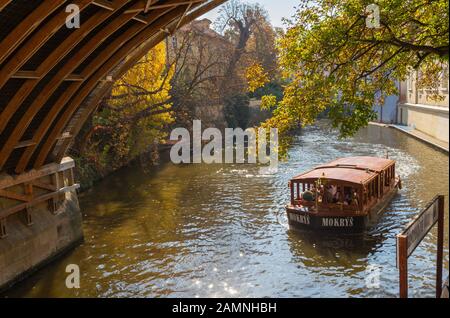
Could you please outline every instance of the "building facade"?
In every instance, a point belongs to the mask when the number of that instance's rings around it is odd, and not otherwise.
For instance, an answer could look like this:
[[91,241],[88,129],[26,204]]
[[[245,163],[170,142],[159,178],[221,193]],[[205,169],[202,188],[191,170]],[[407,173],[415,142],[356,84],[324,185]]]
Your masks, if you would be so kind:
[[406,125],[431,136],[437,139],[445,142],[449,142],[449,90],[448,63],[446,69],[441,78],[438,95],[442,96],[442,100],[435,100],[431,98],[433,92],[426,89],[421,89],[417,87],[417,78],[421,75],[419,71],[414,71],[406,81],[400,83],[400,93],[397,114],[397,121],[399,124]]
[[233,45],[224,37],[211,28],[212,21],[206,19],[193,21],[181,28],[172,36],[166,39],[168,65],[169,64],[175,63],[174,87],[173,88],[175,92],[183,92],[178,100],[179,104],[183,104],[186,111],[190,113],[191,119],[200,119],[205,127],[216,127],[220,129],[225,129],[226,123],[224,112],[224,107],[221,97],[221,82],[224,76],[233,49]]
[[[384,103],[383,105],[374,105],[373,108],[374,111],[377,115],[377,122],[382,123],[389,124],[393,124],[397,122],[397,107],[399,99],[399,95],[390,95],[385,98]],[[400,83],[396,81],[395,85],[398,89],[400,84]]]

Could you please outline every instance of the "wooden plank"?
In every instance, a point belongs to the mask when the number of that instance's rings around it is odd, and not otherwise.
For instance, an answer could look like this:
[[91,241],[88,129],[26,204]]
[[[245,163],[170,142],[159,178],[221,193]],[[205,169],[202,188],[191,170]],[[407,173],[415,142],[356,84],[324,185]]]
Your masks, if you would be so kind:
[[[150,2],[150,0],[148,1],[146,5],[139,8],[135,8],[131,9],[125,11],[125,13],[136,13],[140,12],[147,13],[152,10],[156,10],[166,8],[181,6],[197,3],[201,2],[205,2],[208,0],[199,0],[181,1],[166,3],[157,5],[155,4],[149,6]],[[154,4],[157,1],[153,1]]]
[[54,192],[38,196],[38,197],[33,198],[33,200],[28,202],[19,204],[15,206],[0,211],[0,219],[3,219],[24,209],[28,206],[32,206],[37,204],[48,200],[53,198],[56,194],[57,195],[77,190],[80,186],[79,184],[75,184],[70,186],[64,187]]
[[72,138],[72,136],[70,132],[66,132],[62,133],[58,138],[57,136],[57,140],[67,139],[68,138]]
[[20,23],[16,27],[13,31],[9,33],[6,37],[0,44],[0,64],[4,62],[8,57],[27,37],[30,34],[51,14],[63,4],[67,1],[64,0],[56,0],[52,1],[45,1],[34,10]]
[[78,82],[82,82],[86,79],[84,77],[78,74],[71,74],[67,76],[63,79],[66,81],[73,81]]
[[11,78],[18,79],[41,79],[41,75],[34,71],[17,71],[16,73],[11,76]]
[[[65,25],[67,14],[64,9],[59,11],[52,19],[42,26],[34,33],[31,36],[13,55],[0,70],[0,87],[1,89],[11,76],[12,76],[42,47],[59,29]],[[81,12],[90,4],[92,0],[76,0],[71,3],[78,5]]]
[[[80,49],[76,53],[71,59],[71,62],[65,65],[54,77],[44,89],[46,93],[39,97],[39,100],[35,101],[29,108],[24,116],[34,116],[45,104],[59,85],[61,84],[63,78],[68,76],[75,69],[106,40],[135,16],[135,14],[121,15],[117,17],[109,25],[94,36]],[[68,87],[51,108],[49,112],[37,129],[33,137],[33,141],[37,143],[43,138],[60,111],[63,107],[81,86],[83,81],[95,70],[95,64],[98,64],[101,57],[98,57],[86,67],[86,71],[82,74],[78,75],[79,80]],[[28,165],[30,159],[37,146],[31,146],[26,149],[19,160],[15,170],[16,174],[24,171]],[[109,49],[104,51],[110,53]],[[127,1],[121,1],[125,4]]]
[[417,215],[397,237],[397,266],[399,269],[399,274],[400,298],[408,298],[408,258],[435,224],[438,223],[437,255],[436,282],[436,298],[440,297],[442,290],[443,253],[444,223],[444,196],[438,195]]
[[114,6],[110,5],[112,4],[104,0],[96,0],[91,3],[94,5],[103,8],[110,11],[114,11],[115,10]]
[[[0,171],[16,145],[39,110],[44,106],[46,102],[58,88],[64,78],[71,74],[82,61],[73,58],[61,69],[57,73],[45,86],[42,91],[29,107],[13,130],[0,152]],[[37,72],[41,73],[45,75],[62,59],[71,52],[76,45],[83,40],[83,36],[94,30],[98,26],[108,19],[115,12],[105,11],[92,17],[83,23],[80,28],[70,34],[63,43],[54,50],[38,68]],[[22,103],[11,103],[16,100],[14,98],[6,107],[0,118],[5,122],[4,127]],[[33,90],[38,81],[33,81],[33,85],[29,86],[24,90],[21,88],[15,95],[22,95],[23,101]],[[117,4],[124,5],[130,0],[116,0]],[[88,52],[95,49],[101,43],[95,43],[95,46],[89,47]],[[21,173],[25,168],[20,168],[15,171]],[[121,7],[118,5],[118,11]],[[92,45],[92,41],[88,42]]]
[[407,252],[407,256],[409,257],[434,225],[435,225],[438,220],[439,214],[439,198],[435,197],[413,220],[409,223],[405,229],[401,234],[402,235],[408,237]]
[[190,1],[180,1],[174,4],[166,4],[156,5],[150,6],[148,10],[153,10],[170,7],[185,5],[192,5],[196,3],[205,2],[208,0],[192,0]]
[[32,140],[26,140],[28,141],[23,141],[17,144],[14,148],[16,149],[25,148],[33,145],[37,145],[35,144],[37,143]]
[[147,0],[146,3],[144,10],[144,13],[146,13],[150,10],[149,9],[153,3],[157,2],[152,0]]
[[124,14],[130,14],[134,13],[138,14],[142,12],[143,12],[144,8],[139,8],[135,9],[130,9],[125,11]]
[[12,2],[12,0],[0,0],[0,11],[2,11],[8,4]]
[[0,189],[11,187],[16,185],[24,183],[50,175],[56,172],[71,169],[75,167],[75,163],[73,159],[69,157],[65,157],[60,163],[51,163],[47,165],[43,166],[37,170],[32,170],[22,174],[13,176],[6,174],[0,175]]
[[[138,51],[134,48],[127,53],[134,51],[135,55],[132,57],[127,57],[126,63],[121,64],[120,71],[118,77],[119,77],[123,74],[142,58],[152,47],[163,40],[167,36],[161,32],[144,45],[139,45]],[[89,115],[95,108],[108,91],[109,91],[110,87],[106,85],[99,94],[90,100],[88,108],[77,121],[72,131],[72,135],[76,136]],[[225,0],[214,0],[202,6],[193,12],[190,13],[182,23],[180,27],[188,23],[227,1]],[[63,157],[72,140],[68,139],[63,142],[55,158],[56,161]],[[53,143],[50,147],[47,144],[47,149],[43,152],[40,153],[41,159],[36,161],[37,167],[44,162],[47,157],[50,150],[48,148],[53,147]],[[159,28],[169,26],[174,28],[174,22],[176,16],[161,26],[156,26]],[[110,69],[106,72],[111,72],[114,66],[110,66]],[[198,3],[193,6],[196,7]]]
[[[31,181],[31,183],[32,185],[45,190],[56,191],[57,189],[55,185],[42,182],[38,180],[35,180]],[[69,169],[69,171],[72,171],[72,169]]]
[[399,278],[400,298],[408,298],[408,273],[407,258],[408,260],[407,251],[407,237],[403,235],[397,235],[397,259],[399,270]]
[[140,16],[142,15],[138,15],[134,17],[133,16],[133,20],[135,20],[142,23],[147,24],[148,24],[147,18],[146,20],[145,17]]
[[32,197],[28,195],[14,192],[2,189],[0,189],[0,197],[3,197],[9,199],[20,201],[27,202],[31,201]]

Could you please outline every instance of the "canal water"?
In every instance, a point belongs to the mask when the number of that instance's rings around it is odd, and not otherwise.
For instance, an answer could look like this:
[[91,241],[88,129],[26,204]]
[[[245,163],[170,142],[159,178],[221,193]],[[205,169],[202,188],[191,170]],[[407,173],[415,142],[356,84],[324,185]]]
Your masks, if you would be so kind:
[[[281,163],[277,175],[260,175],[258,167],[250,165],[208,165],[204,164],[176,166],[170,163],[162,164],[149,172],[137,167],[125,169],[108,178],[80,197],[84,221],[85,242],[73,251],[38,272],[8,292],[3,296],[50,297],[324,297],[398,297],[398,273],[396,267],[396,234],[438,193],[445,194],[448,203],[449,183],[448,156],[391,128],[372,126],[361,130],[353,139],[341,140],[322,123],[305,129],[296,139],[287,162]],[[377,224],[362,236],[356,237],[312,235],[289,230],[284,208],[289,199],[288,180],[295,174],[338,157],[360,155],[385,156],[386,152],[397,161],[398,171],[403,181],[403,188],[390,204]],[[417,249],[409,261],[410,297],[434,297],[436,234],[435,229]],[[78,264],[81,271],[81,289],[67,289],[65,285],[66,275],[65,269],[68,264]],[[448,274],[448,254],[444,253],[444,269]],[[448,229],[448,210],[446,210],[446,229]],[[448,251],[448,232],[444,249]]]

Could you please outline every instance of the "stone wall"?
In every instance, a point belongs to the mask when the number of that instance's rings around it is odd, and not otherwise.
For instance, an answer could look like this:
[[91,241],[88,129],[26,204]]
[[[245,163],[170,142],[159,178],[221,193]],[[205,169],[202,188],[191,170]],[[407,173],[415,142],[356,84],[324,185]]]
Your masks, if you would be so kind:
[[0,233],[0,290],[6,289],[52,260],[59,255],[82,241],[83,237],[82,226],[82,219],[76,191],[78,184],[73,183],[73,159],[65,158],[61,164],[51,164],[40,169],[14,176],[0,175],[0,219],[2,226]]
[[442,141],[449,142],[449,109],[445,107],[413,104],[403,103],[405,104],[399,104],[398,117],[398,123],[412,127],[418,130]]
[[[433,137],[445,142],[449,142],[449,89],[448,66],[447,63],[446,70],[443,74],[438,88],[438,92],[433,92],[426,89],[420,89],[417,84],[417,79],[420,75],[420,71],[415,71],[411,73],[407,80],[401,83],[400,90],[400,99],[397,114],[397,123],[409,126]],[[433,94],[438,93],[440,99],[433,98]]]

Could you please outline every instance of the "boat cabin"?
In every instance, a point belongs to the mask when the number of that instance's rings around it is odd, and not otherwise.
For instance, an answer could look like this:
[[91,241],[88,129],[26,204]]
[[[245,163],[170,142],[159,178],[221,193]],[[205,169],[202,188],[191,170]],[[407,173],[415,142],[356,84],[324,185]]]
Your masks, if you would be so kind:
[[338,159],[327,164],[321,165],[311,170],[301,174],[290,180],[290,208],[296,209],[298,208],[305,212],[312,212],[318,214],[329,214],[337,211],[341,215],[363,215],[369,213],[369,210],[382,200],[383,196],[388,193],[396,186],[395,165],[395,161],[388,159],[372,157],[350,157]]

